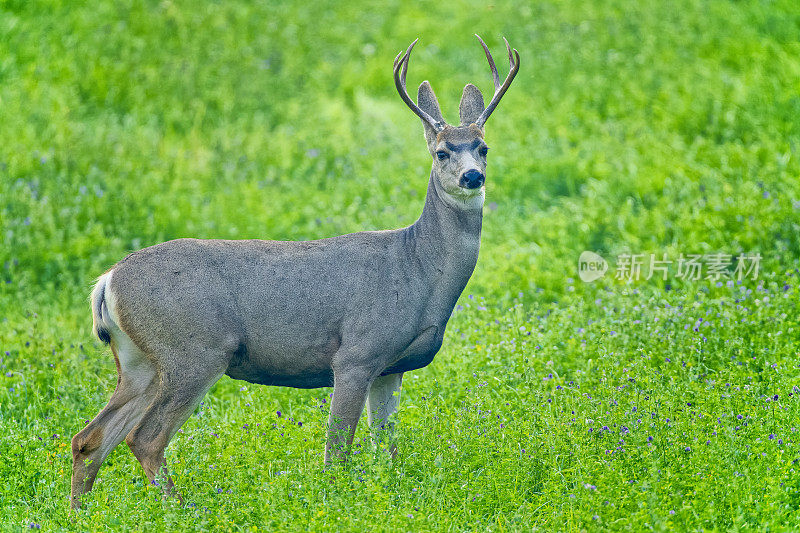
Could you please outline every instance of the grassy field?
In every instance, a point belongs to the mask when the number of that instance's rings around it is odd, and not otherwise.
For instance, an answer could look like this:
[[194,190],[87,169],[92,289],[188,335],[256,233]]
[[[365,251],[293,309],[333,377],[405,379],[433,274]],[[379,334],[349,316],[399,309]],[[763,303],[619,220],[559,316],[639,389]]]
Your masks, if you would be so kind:
[[[800,285],[800,9],[793,0],[557,1],[504,4],[467,3],[360,5],[356,2],[93,2],[90,6],[51,1],[0,0],[0,502],[1,529],[85,530],[492,531],[565,530],[794,530],[800,522]],[[346,465],[322,472],[329,389],[299,390],[253,386],[223,377],[168,448],[168,462],[187,505],[162,500],[124,444],[107,460],[83,511],[68,514],[70,438],[105,404],[117,381],[112,354],[92,336],[88,295],[93,279],[132,250],[177,237],[307,239],[411,224],[421,212],[430,162],[419,121],[401,102],[391,82],[391,59],[414,38],[421,37],[409,69],[409,87],[429,78],[451,122],[466,82],[491,90],[489,71],[473,33],[480,33],[500,58],[503,34],[520,52],[523,68],[486,128],[490,152],[482,248],[478,267],[450,322],[444,346],[430,367],[406,375],[398,419],[396,462],[374,452],[363,419],[355,453]],[[677,271],[680,255],[761,254],[758,276],[688,279]],[[667,278],[616,280],[622,254],[666,255],[671,262]],[[610,263],[606,277],[589,284],[578,278],[578,256],[588,249]]]

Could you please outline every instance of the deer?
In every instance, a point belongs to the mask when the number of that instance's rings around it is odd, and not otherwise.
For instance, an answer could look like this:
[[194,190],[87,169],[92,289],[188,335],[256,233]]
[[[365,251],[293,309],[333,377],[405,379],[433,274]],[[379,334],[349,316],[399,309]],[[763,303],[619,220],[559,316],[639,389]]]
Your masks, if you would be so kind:
[[112,351],[118,375],[116,387],[107,405],[72,438],[71,508],[80,508],[82,496],[91,490],[102,462],[124,439],[152,484],[160,485],[165,497],[176,496],[182,501],[167,470],[165,447],[222,375],[256,384],[303,388],[333,387],[323,465],[345,460],[366,403],[368,423],[377,440],[391,434],[404,373],[428,366],[442,346],[448,320],[478,261],[488,151],[483,128],[519,71],[520,54],[505,41],[510,67],[503,84],[487,44],[476,35],[486,55],[495,88],[488,107],[476,85],[465,85],[459,107],[460,126],[447,125],[429,81],[421,82],[415,104],[405,88],[408,65],[416,40],[394,58],[393,79],[402,101],[421,119],[432,164],[422,213],[414,223],[402,229],[360,232],[310,241],[176,239],[132,252],[98,278],[90,295],[94,335]]

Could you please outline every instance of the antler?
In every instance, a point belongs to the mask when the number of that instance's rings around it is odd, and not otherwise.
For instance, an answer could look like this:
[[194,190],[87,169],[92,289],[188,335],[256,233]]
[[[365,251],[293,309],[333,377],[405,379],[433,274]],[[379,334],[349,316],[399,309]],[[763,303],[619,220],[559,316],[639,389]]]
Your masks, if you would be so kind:
[[476,35],[483,48],[492,73],[493,81],[495,88],[495,92],[489,104],[475,121],[475,125],[482,128],[508,89],[519,69],[520,61],[519,54],[515,48],[512,55],[512,49],[507,40],[503,38],[507,48],[509,58],[510,68],[509,74],[501,86],[498,73],[492,57],[487,46],[480,36]]
[[409,96],[406,89],[406,75],[411,52],[413,48],[419,39],[415,39],[410,45],[405,53],[401,58],[402,51],[395,57],[393,70],[395,84],[399,94],[408,107],[423,120],[429,124],[437,132],[444,130],[444,124],[438,121],[417,106]]

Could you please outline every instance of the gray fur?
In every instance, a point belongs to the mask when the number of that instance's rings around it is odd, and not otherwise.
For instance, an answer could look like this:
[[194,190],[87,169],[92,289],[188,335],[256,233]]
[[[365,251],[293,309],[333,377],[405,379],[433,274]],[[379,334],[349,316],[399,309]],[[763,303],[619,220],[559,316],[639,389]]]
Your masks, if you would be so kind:
[[[477,264],[485,189],[463,187],[463,177],[486,173],[484,130],[473,124],[457,127],[445,125],[437,132],[423,119],[426,138],[433,160],[423,212],[413,225],[395,230],[361,232],[314,241],[222,240],[178,239],[131,253],[100,278],[91,296],[95,332],[103,341],[108,336],[119,372],[118,386],[108,405],[73,440],[72,506],[79,507],[81,495],[90,490],[101,462],[124,438],[152,481],[163,474],[165,494],[175,493],[164,464],[164,448],[212,385],[223,375],[255,383],[303,388],[334,386],[324,461],[344,457],[366,402],[372,427],[379,432],[391,429],[390,415],[397,410],[402,373],[427,366],[441,347],[450,314]],[[444,124],[438,102],[427,81],[418,91],[419,107]],[[483,104],[479,92],[468,87],[462,99],[461,115],[472,117]]]
[[[397,230],[364,232],[308,242],[179,239],[131,253],[98,281],[92,300],[97,332],[109,332],[121,379],[109,405],[73,439],[72,506],[79,507],[81,495],[90,489],[102,461],[124,437],[151,480],[164,475],[164,448],[210,387],[224,374],[254,383],[305,388],[334,386],[325,456],[327,462],[344,455],[368,397],[372,424],[378,434],[392,430],[388,418],[396,409],[402,373],[427,366],[440,349],[449,317],[476,264],[482,221],[482,190],[458,192],[457,175],[476,163],[474,151],[462,151],[445,162],[434,161],[422,216],[411,226]],[[478,138],[478,129],[448,127],[440,136],[439,147]],[[174,494],[174,485],[167,475],[164,493]],[[480,204],[469,204],[469,198],[480,200]],[[114,303],[105,311],[108,298]]]
[[[114,267],[112,286],[119,309],[125,309],[122,327],[147,352],[160,352],[166,346],[200,345],[217,349],[218,357],[226,361],[226,373],[232,377],[257,383],[305,388],[332,386],[335,368],[370,367],[370,380],[392,366],[407,371],[425,366],[439,348],[450,313],[477,261],[477,248],[464,250],[460,241],[465,230],[480,231],[481,213],[462,214],[440,209],[436,197],[430,194],[421,218],[410,227],[399,230],[356,233],[312,242],[233,241],[182,239],[157,245],[131,254]],[[183,372],[184,359],[173,360],[170,353],[163,364]]]

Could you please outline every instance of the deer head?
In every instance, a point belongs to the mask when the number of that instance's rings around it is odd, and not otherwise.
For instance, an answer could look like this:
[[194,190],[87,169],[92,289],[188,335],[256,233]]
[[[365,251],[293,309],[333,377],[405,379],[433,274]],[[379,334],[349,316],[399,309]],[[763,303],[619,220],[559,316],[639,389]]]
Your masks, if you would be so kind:
[[396,87],[401,97],[408,107],[422,119],[428,148],[433,160],[433,173],[438,191],[444,194],[444,198],[448,203],[467,208],[480,208],[483,204],[488,147],[484,139],[484,125],[508,89],[519,69],[519,53],[504,40],[507,47],[510,69],[506,80],[501,84],[495,63],[484,41],[476,35],[485,52],[491,71],[495,88],[494,94],[488,106],[484,106],[483,95],[474,84],[465,85],[459,108],[461,126],[448,125],[442,115],[438,101],[429,83],[425,80],[419,87],[416,105],[409,96],[406,87],[406,77],[410,55],[418,39],[411,43],[405,53],[399,52],[394,61],[394,78]]

